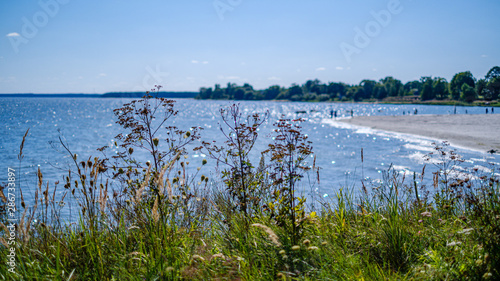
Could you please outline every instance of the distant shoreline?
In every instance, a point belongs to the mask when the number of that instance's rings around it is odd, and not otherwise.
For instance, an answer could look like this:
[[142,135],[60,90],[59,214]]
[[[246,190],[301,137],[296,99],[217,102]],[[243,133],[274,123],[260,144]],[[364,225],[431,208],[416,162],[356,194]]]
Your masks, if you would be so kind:
[[[305,103],[315,102],[328,104],[329,103],[337,103],[342,104],[346,103],[359,104],[383,104],[406,105],[440,105],[455,106],[488,107],[500,107],[500,102],[477,102],[469,104],[467,103],[456,101],[440,101],[434,100],[422,102],[393,101],[395,100],[386,101],[382,100],[372,101],[306,101],[274,100],[237,100],[215,99],[198,99],[201,100],[220,100],[237,102],[242,101],[256,101],[279,102],[307,102]],[[26,93],[4,94],[0,94],[0,98],[142,98],[145,94],[145,92],[109,92],[111,93],[97,94],[69,93],[65,94],[40,94]],[[198,93],[199,92],[160,92],[157,97],[168,98],[188,98],[195,99]]]
[[500,114],[480,114],[474,115],[459,114],[455,115],[414,115],[392,116],[361,116],[337,121],[358,126],[367,127],[378,130],[389,131],[422,136],[438,140],[444,140],[449,141],[451,145],[472,149],[484,152],[492,150],[500,151]]
[[[147,93],[143,92],[108,92],[110,93],[98,94],[69,93],[57,94],[42,94],[26,93],[4,94],[0,94],[0,98],[12,97],[19,98],[141,98]],[[193,98],[199,93],[195,92],[158,92],[155,96],[166,98]]]

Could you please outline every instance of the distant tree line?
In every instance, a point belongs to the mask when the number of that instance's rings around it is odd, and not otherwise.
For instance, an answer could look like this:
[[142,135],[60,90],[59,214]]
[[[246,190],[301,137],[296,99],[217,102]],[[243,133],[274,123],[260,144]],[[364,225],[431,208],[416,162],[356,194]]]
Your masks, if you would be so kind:
[[418,80],[410,81],[404,84],[399,80],[389,76],[378,81],[364,79],[357,85],[351,85],[340,82],[323,83],[317,79],[308,81],[301,85],[293,84],[288,88],[275,85],[263,90],[255,90],[250,84],[246,83],[242,86],[229,82],[224,89],[220,84],[208,88],[204,87],[200,88],[197,99],[257,100],[278,100],[301,101],[358,101],[381,100],[392,100],[409,101],[448,100],[461,101],[469,103],[478,100],[492,101],[498,99],[500,92],[500,67],[496,66],[491,68],[484,78],[478,80],[468,71],[455,74],[450,83],[444,78],[439,77],[423,76]]

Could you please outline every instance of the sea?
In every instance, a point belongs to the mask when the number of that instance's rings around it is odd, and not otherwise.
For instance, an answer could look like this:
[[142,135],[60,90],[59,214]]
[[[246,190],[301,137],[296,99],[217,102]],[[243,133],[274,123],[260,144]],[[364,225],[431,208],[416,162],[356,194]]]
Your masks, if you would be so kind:
[[[317,173],[307,173],[300,183],[300,191],[307,197],[331,198],[341,189],[349,189],[359,192],[362,186],[376,186],[384,182],[384,175],[390,170],[411,181],[414,173],[419,184],[432,185],[432,172],[436,171],[439,161],[433,155],[429,161],[425,159],[434,149],[437,140],[413,135],[396,133],[349,125],[338,121],[353,116],[450,114],[485,114],[485,107],[463,107],[428,105],[416,105],[292,102],[266,101],[225,101],[182,99],[175,99],[175,109],[179,113],[167,123],[185,131],[192,127],[203,127],[200,140],[188,148],[189,173],[211,177],[213,184],[220,183],[220,173],[225,167],[209,157],[205,150],[194,151],[190,149],[200,145],[200,141],[214,141],[222,145],[226,139],[220,128],[227,132],[220,115],[220,109],[238,103],[243,115],[261,114],[268,113],[269,117],[258,130],[259,136],[251,154],[252,164],[258,165],[262,153],[273,140],[273,124],[281,118],[294,119],[303,118],[302,131],[312,143],[314,154],[307,161],[307,165],[319,167],[319,184]],[[113,110],[132,100],[120,98],[0,98],[0,184],[6,185],[9,181],[8,168],[15,170],[16,198],[18,206],[21,189],[27,205],[32,205],[38,180],[37,174],[38,168],[43,173],[43,186],[48,184],[52,193],[57,181],[63,183],[69,169],[75,169],[70,156],[59,141],[64,141],[72,153],[77,154],[79,161],[104,156],[97,149],[104,146],[111,146],[109,153],[116,153],[116,135],[127,132],[119,125]],[[486,173],[497,173],[500,160],[500,155],[458,147],[451,147],[465,161],[455,167],[465,177],[471,169]],[[55,191],[56,197],[61,198],[66,191],[60,183]],[[20,156],[20,148],[24,135],[29,130]],[[119,184],[113,183],[109,191],[120,188]],[[143,153],[141,161],[151,160]],[[207,165],[201,165],[203,159],[208,160]],[[165,132],[159,131],[160,140]],[[425,175],[420,176],[425,165]],[[332,112],[338,116],[332,119]],[[500,108],[495,113],[500,113]]]

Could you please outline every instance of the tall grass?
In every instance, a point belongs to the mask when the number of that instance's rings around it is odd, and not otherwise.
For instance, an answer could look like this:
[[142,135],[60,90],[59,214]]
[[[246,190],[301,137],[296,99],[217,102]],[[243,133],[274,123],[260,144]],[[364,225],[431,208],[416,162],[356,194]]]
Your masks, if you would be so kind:
[[[288,134],[273,144],[255,167],[247,160],[260,119],[238,119],[229,130],[236,132],[224,147],[204,146],[215,156],[208,161],[220,161],[228,167],[224,173],[211,179],[199,173],[188,174],[188,165],[202,167],[207,161],[192,162],[183,148],[192,135],[167,125],[170,137],[166,146],[148,128],[142,137],[123,139],[122,150],[117,158],[78,157],[72,153],[68,144],[61,142],[73,162],[73,168],[63,180],[66,198],[78,199],[78,223],[67,223],[60,214],[64,201],[56,198],[57,186],[48,186],[39,170],[32,207],[22,202],[20,209],[22,216],[16,232],[16,274],[8,272],[7,257],[8,249],[5,213],[0,219],[0,279],[9,280],[316,280],[498,280],[500,259],[500,187],[496,166],[487,175],[473,170],[467,177],[451,172],[449,163],[459,157],[447,145],[437,144],[436,153],[441,156],[431,189],[420,184],[425,174],[425,167],[418,180],[416,175],[400,174],[391,169],[385,172],[379,184],[372,186],[361,185],[339,189],[331,200],[314,202],[319,208],[313,209],[296,194],[298,181],[309,172],[304,160],[313,151],[298,128],[283,120],[278,133]],[[143,115],[145,122],[157,122],[150,115],[161,102],[148,97],[134,104],[135,119]],[[134,150],[149,150],[153,163],[141,163],[133,157]],[[7,202],[2,187],[0,194],[3,209]],[[121,119],[125,129],[137,129]],[[118,185],[112,190],[109,182],[114,178]],[[164,127],[171,115],[167,114],[161,123]],[[165,107],[173,111],[169,101]],[[231,109],[239,115],[236,106]]]

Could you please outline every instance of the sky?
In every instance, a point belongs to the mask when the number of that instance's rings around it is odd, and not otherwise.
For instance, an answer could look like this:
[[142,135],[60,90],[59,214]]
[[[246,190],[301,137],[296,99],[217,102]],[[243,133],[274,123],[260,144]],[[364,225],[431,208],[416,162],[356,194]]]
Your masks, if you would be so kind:
[[357,84],[364,79],[378,80],[391,75],[404,83],[424,76],[443,77],[450,81],[454,74],[469,70],[477,79],[483,78],[489,69],[500,64],[500,1],[492,0],[467,1],[463,0],[376,0],[312,0],[306,1],[286,0],[194,0],[186,1],[152,0],[137,1],[127,0],[1,0],[0,5],[0,93],[101,93],[115,91],[146,91],[159,84],[167,91],[198,91],[200,87],[209,87],[217,83],[224,85],[249,83],[256,89],[263,89],[273,85],[288,87],[293,83],[302,84],[311,79],[318,79],[323,82],[341,82]]

